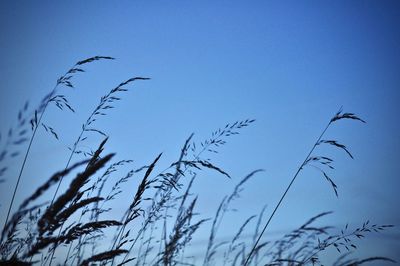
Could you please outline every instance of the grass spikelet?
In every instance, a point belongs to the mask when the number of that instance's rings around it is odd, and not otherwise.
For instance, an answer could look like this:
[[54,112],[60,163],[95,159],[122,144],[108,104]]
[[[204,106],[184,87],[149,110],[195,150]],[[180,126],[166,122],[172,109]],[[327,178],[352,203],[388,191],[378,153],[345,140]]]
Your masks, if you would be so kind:
[[[333,235],[329,235],[323,239],[318,238],[318,242],[314,245],[307,255],[302,259],[303,265],[313,260],[318,259],[318,254],[323,251],[330,247],[336,249],[340,254],[343,249],[349,252],[358,248],[354,243],[354,239],[364,238],[365,234],[374,232],[378,233],[389,228],[393,227],[393,225],[382,225],[372,224],[372,226],[368,220],[359,227],[349,232],[348,229],[348,225],[347,223],[344,229],[340,230],[340,234]],[[357,260],[350,260],[344,265],[360,265],[358,264],[351,264],[357,262]],[[368,260],[364,262],[368,262]]]
[[337,185],[333,182],[333,181],[324,171],[323,174],[326,179],[331,185],[334,191],[336,196],[338,197]]
[[183,164],[188,165],[189,165],[198,169],[202,169],[199,166],[199,165],[204,167],[210,169],[214,170],[228,177],[229,178],[231,178],[231,176],[223,170],[220,168],[207,161],[199,160],[195,161],[182,161]]
[[89,162],[88,166],[85,171],[77,175],[77,176],[71,183],[69,187],[64,194],[59,197],[46,211],[43,215],[38,222],[39,232],[42,236],[47,230],[50,234],[52,231],[53,219],[62,209],[67,203],[72,201],[76,196],[81,188],[88,180],[91,176],[108,162],[115,154],[110,154],[99,160],[95,162]]
[[58,172],[51,177],[50,178],[47,182],[38,188],[31,196],[24,200],[24,201],[20,206],[20,210],[25,208],[31,202],[35,200],[41,196],[46,191],[62,177],[68,174],[73,170],[80,166],[89,162],[89,160],[85,160],[80,162],[79,162],[66,169],[62,171]]
[[71,205],[59,213],[53,220],[58,222],[57,223],[54,228],[54,229],[59,227],[64,222],[75,212],[79,209],[88,205],[92,203],[95,203],[100,201],[104,199],[100,197],[93,197],[91,198],[84,199],[78,202]]
[[107,227],[114,226],[118,226],[122,224],[118,221],[110,220],[103,220],[105,221],[100,221],[88,223],[82,225],[78,224],[72,227],[68,231],[64,231],[60,236],[56,237],[43,237],[39,238],[37,242],[33,246],[30,250],[24,257],[28,257],[38,253],[41,250],[52,244],[58,245],[62,243],[66,243],[67,244],[77,239],[81,236],[90,234],[100,230]]
[[191,151],[195,154],[198,154],[193,156],[197,161],[204,152],[218,153],[218,147],[222,146],[226,144],[226,141],[222,138],[226,138],[235,135],[239,135],[239,130],[246,127],[255,122],[255,119],[245,119],[247,120],[238,121],[231,123],[226,124],[225,127],[217,129],[218,130],[213,131],[211,137],[199,143],[201,148],[199,152],[195,142],[193,142],[190,146]]
[[349,119],[361,121],[361,122],[366,123],[363,119],[359,118],[358,116],[353,113],[343,113],[341,108],[331,120],[330,122],[332,123],[339,120],[344,119]]
[[139,186],[138,187],[137,191],[131,204],[129,207],[128,212],[127,219],[125,223],[126,224],[133,220],[138,214],[137,206],[139,205],[142,199],[143,193],[144,193],[146,189],[148,189],[150,185],[153,181],[148,181],[148,178],[152,172],[156,164],[160,158],[162,154],[161,152],[156,158],[150,165],[145,174]]
[[[91,57],[77,62],[76,65],[81,65],[89,63],[95,61],[104,59],[107,60],[115,60],[115,58],[108,56],[93,56],[95,57]],[[77,69],[71,69],[73,70],[69,70],[71,71],[75,71]],[[79,69],[78,71],[80,71]]]
[[114,220],[105,220],[103,221],[90,222],[82,225],[77,224],[79,225],[74,226],[70,229],[64,234],[62,234],[65,239],[65,242],[68,243],[81,236],[84,235],[90,234],[96,231],[112,226],[118,226],[122,225],[122,223]]
[[102,262],[115,258],[115,257],[123,254],[128,252],[127,250],[119,249],[114,249],[116,250],[112,250],[104,252],[94,255],[93,256],[89,258],[84,260],[80,265],[81,266],[88,266],[90,263],[95,262]]
[[342,149],[353,159],[355,158],[352,155],[346,147],[345,145],[341,144],[334,140],[321,140],[320,142],[321,144],[324,143],[332,145]]

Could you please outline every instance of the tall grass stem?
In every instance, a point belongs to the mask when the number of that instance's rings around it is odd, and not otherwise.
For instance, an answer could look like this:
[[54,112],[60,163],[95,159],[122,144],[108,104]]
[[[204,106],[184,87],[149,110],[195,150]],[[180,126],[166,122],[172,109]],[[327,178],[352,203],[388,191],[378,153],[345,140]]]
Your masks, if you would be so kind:
[[260,234],[247,257],[247,258],[243,266],[247,266],[249,263],[252,255],[256,249],[258,245],[258,244],[265,232],[276,212],[280,206],[283,200],[293,184],[299,174],[307,162],[312,153],[325,133],[331,124],[332,122],[331,120],[324,129],[314,144],[311,149],[302,163],[298,168],[290,183],[289,184],[278,202]]

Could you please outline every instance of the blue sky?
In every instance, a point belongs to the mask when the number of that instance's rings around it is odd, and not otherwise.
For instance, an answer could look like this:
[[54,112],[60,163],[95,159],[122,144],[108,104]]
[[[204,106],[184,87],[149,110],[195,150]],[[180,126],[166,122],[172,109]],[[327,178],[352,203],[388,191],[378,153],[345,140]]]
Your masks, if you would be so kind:
[[[237,228],[248,216],[257,213],[265,203],[269,214],[300,163],[328,121],[340,106],[366,120],[367,124],[344,121],[333,126],[327,133],[327,138],[333,138],[347,145],[354,155],[355,161],[348,158],[345,153],[331,149],[320,150],[321,154],[334,157],[336,170],[330,172],[339,187],[339,200],[335,197],[328,183],[313,169],[307,169],[300,175],[271,224],[271,234],[296,227],[313,215],[323,211],[335,211],[325,223],[341,227],[348,222],[356,227],[367,219],[379,223],[400,225],[399,210],[399,133],[400,35],[399,31],[400,5],[395,1],[257,1],[250,3],[243,1],[181,1],[121,1],[115,2],[81,1],[60,2],[0,1],[0,46],[2,54],[0,62],[0,109],[3,135],[14,122],[18,111],[28,99],[34,106],[52,88],[57,78],[76,61],[95,55],[116,56],[113,62],[99,62],[86,66],[86,72],[75,79],[76,90],[61,88],[77,111],[76,115],[53,110],[45,119],[59,131],[61,140],[56,142],[42,132],[34,146],[18,196],[19,200],[53,172],[62,168],[68,154],[66,147],[72,144],[82,124],[101,96],[120,82],[134,76],[145,76],[153,79],[136,83],[104,120],[97,125],[110,135],[108,151],[117,153],[118,158],[133,159],[137,166],[148,163],[160,152],[164,152],[163,164],[167,165],[176,158],[185,139],[193,132],[197,141],[208,138],[212,131],[228,123],[248,118],[257,119],[256,123],[231,139],[212,160],[231,174],[234,180],[228,180],[212,172],[202,172],[196,187],[199,197],[199,212],[208,217],[213,215],[219,202],[243,176],[255,169],[262,168],[267,170],[250,181],[241,199],[236,202],[238,224],[229,224],[228,228]],[[362,247],[371,255],[385,255],[400,259],[399,229],[395,228],[388,233],[370,236]],[[8,186],[13,186],[12,177],[2,184],[1,203],[11,196]],[[87,145],[94,147],[99,139],[92,136]],[[9,163],[18,169],[21,157]],[[201,243],[209,236],[199,234],[197,242]]]

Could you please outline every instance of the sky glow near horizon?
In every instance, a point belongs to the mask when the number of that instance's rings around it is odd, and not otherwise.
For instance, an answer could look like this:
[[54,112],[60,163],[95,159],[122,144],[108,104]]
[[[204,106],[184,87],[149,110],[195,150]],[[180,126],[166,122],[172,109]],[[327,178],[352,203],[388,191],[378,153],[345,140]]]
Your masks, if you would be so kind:
[[[3,54],[0,61],[1,134],[5,135],[9,127],[15,124],[18,111],[28,99],[32,107],[37,106],[42,97],[52,89],[58,77],[79,60],[96,55],[114,56],[116,61],[95,62],[84,67],[86,71],[74,79],[75,89],[59,88],[76,110],[75,114],[57,111],[54,107],[46,113],[45,121],[59,131],[60,142],[41,132],[34,143],[17,196],[17,204],[53,173],[63,168],[68,157],[68,150],[79,133],[82,124],[104,94],[121,82],[133,76],[151,77],[150,81],[139,81],[128,87],[129,91],[120,95],[122,99],[96,126],[111,136],[105,152],[116,152],[117,159],[132,159],[134,167],[149,164],[159,153],[164,152],[157,170],[162,170],[177,158],[184,141],[193,132],[197,143],[210,137],[212,131],[238,120],[256,119],[255,123],[240,131],[240,135],[229,137],[217,155],[210,154],[212,161],[232,175],[232,181],[212,171],[200,171],[193,192],[199,195],[198,212],[205,218],[213,216],[219,203],[245,175],[256,169],[266,169],[247,182],[241,198],[231,206],[239,210],[227,217],[220,238],[232,236],[244,221],[267,204],[266,217],[270,214],[291,178],[328,121],[341,106],[347,111],[355,113],[368,122],[364,124],[354,121],[340,121],[329,129],[325,139],[335,139],[347,146],[356,159],[352,160],[343,152],[332,148],[320,148],[315,155],[328,155],[335,159],[335,170],[329,172],[339,188],[339,198],[335,197],[332,189],[319,173],[310,168],[301,173],[273,220],[265,239],[276,237],[300,225],[312,216],[325,211],[334,211],[331,215],[321,220],[321,224],[341,227],[348,223],[355,227],[367,220],[380,224],[393,224],[397,227],[381,234],[372,234],[358,242],[360,247],[355,256],[388,256],[400,261],[399,163],[400,139],[399,109],[400,59],[400,3],[392,1],[257,1],[250,4],[244,1],[196,2],[128,1],[106,2],[0,1],[0,47]],[[10,198],[16,172],[22,161],[21,156],[6,162],[12,169],[7,172],[6,182],[0,184],[0,224],[5,220],[5,204]],[[198,256],[204,254],[210,226],[206,226],[195,236],[193,248]],[[131,187],[113,207],[120,214],[135,191],[134,181]],[[86,147],[95,147],[101,139],[97,136],[90,136]],[[329,259],[336,253],[329,253],[325,256]]]

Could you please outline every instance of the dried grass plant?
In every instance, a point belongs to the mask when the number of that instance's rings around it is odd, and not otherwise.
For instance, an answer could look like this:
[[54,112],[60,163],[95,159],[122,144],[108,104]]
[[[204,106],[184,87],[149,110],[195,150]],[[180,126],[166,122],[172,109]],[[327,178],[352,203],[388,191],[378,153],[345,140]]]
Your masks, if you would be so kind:
[[[357,249],[355,239],[363,238],[366,234],[389,229],[392,225],[377,225],[367,221],[360,226],[351,230],[348,225],[337,233],[334,228],[327,226],[316,226],[315,222],[332,214],[327,212],[316,215],[295,230],[284,235],[279,239],[262,241],[270,222],[277,212],[290,189],[305,167],[317,169],[338,197],[338,187],[327,171],[333,169],[333,158],[316,153],[320,145],[329,145],[344,151],[349,157],[354,158],[348,148],[334,139],[324,139],[325,132],[334,124],[345,119],[366,122],[354,114],[343,112],[341,108],[330,120],[297,170],[297,171],[264,225],[263,220],[268,209],[265,205],[260,212],[243,220],[230,240],[222,242],[218,234],[233,201],[237,200],[248,182],[253,176],[261,174],[263,170],[253,171],[240,180],[229,195],[223,197],[213,218],[201,216],[196,210],[198,202],[204,195],[193,195],[192,190],[198,176],[212,170],[230,180],[232,175],[207,158],[210,153],[217,154],[232,136],[240,134],[243,129],[253,124],[256,120],[248,119],[228,124],[212,132],[211,137],[201,142],[195,142],[193,133],[186,139],[176,160],[172,161],[167,168],[160,170],[159,163],[166,158],[160,153],[148,164],[134,168],[132,160],[113,161],[114,154],[104,154],[109,136],[102,130],[95,127],[96,120],[105,115],[120,99],[120,94],[127,90],[127,86],[136,81],[150,78],[134,77],[122,82],[103,96],[83,124],[76,140],[71,147],[68,159],[61,171],[54,174],[23,201],[11,217],[10,214],[31,147],[40,127],[53,136],[59,138],[55,129],[42,120],[49,104],[54,104],[59,108],[74,111],[66,96],[59,94],[59,86],[74,87],[72,79],[76,73],[83,72],[82,66],[100,60],[111,60],[115,58],[104,56],[96,56],[78,62],[57,80],[55,87],[43,99],[29,117],[29,103],[25,104],[17,116],[17,127],[7,131],[6,144],[0,154],[0,165],[8,157],[14,157],[20,152],[22,143],[28,143],[8,207],[0,241],[0,265],[179,265],[319,265],[325,250],[334,249],[339,252],[335,265],[358,265],[375,261],[394,261],[385,257],[374,256],[362,259],[353,259],[345,252]],[[210,234],[202,257],[193,258],[188,250],[200,227],[210,227]],[[138,184],[122,215],[114,214],[112,204],[126,189],[125,185],[138,176]],[[93,132],[102,135],[104,139],[94,151],[82,151],[77,148]],[[68,176],[74,176],[64,191],[60,190],[63,179]],[[9,166],[0,166],[0,182],[7,171]],[[131,168],[126,174],[120,174],[122,166]],[[115,175],[121,176],[112,182]],[[250,241],[245,235],[252,235]],[[52,199],[47,203],[44,198]],[[73,159],[78,162],[71,165]]]

